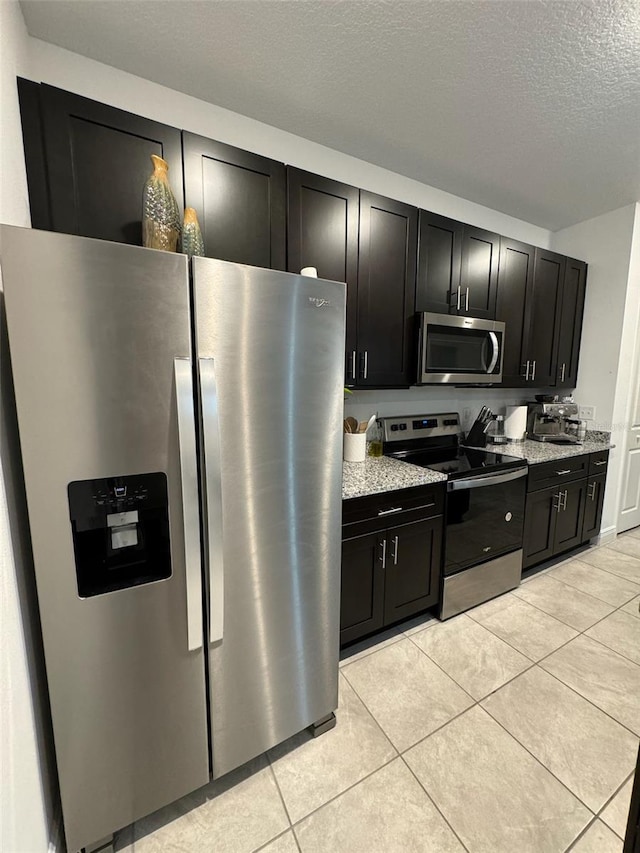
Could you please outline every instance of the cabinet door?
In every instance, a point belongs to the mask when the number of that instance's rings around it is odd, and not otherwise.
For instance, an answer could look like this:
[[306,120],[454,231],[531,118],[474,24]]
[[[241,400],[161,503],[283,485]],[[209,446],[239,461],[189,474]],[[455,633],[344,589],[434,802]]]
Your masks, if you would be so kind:
[[203,236],[206,256],[243,264],[285,270],[285,168],[283,164],[231,146],[183,131],[183,145],[186,205],[196,209]]
[[419,210],[419,247],[415,310],[419,312],[425,311],[446,314],[456,310],[456,299],[459,294],[464,224],[425,211]]
[[382,627],[384,608],[384,569],[382,560],[383,554],[384,533],[373,533],[343,541],[342,547],[340,626],[340,643],[344,644],[353,641]]
[[556,373],[556,386],[563,387],[575,388],[577,383],[577,375],[586,285],[586,263],[571,259],[567,259],[562,291],[559,325],[557,362]]
[[465,225],[463,232],[460,289],[460,313],[487,319],[495,319],[500,243],[500,235]]
[[589,478],[586,492],[585,507],[581,542],[585,542],[599,534],[601,524],[606,480],[606,474]]
[[[36,157],[32,146],[27,147],[26,162],[32,206],[37,210],[49,207],[49,230],[137,245],[142,245],[142,198],[144,185],[152,170],[151,154],[162,156],[169,164],[169,180],[179,208],[184,204],[180,134],[179,130],[44,84],[40,88],[41,116],[47,184],[38,183],[37,175],[42,173],[44,159]],[[24,109],[34,105],[35,97],[21,103]],[[49,196],[47,202],[42,197],[43,193]]]
[[551,557],[554,551],[554,538],[557,514],[558,510],[559,488],[552,488],[534,492],[527,493],[523,542],[523,568],[527,568],[543,561]]
[[316,267],[321,278],[347,282],[346,349],[346,382],[353,385],[357,378],[357,352],[356,329],[359,203],[360,191],[356,188],[289,167],[287,171],[287,191],[288,205],[287,228],[287,269],[291,272],[299,272],[303,267],[310,266]]
[[498,278],[496,319],[506,324],[502,384],[509,387],[519,387],[528,384],[524,347],[528,332],[527,294],[532,290],[533,279],[535,248],[529,245],[505,238],[501,238],[500,260]]
[[414,301],[416,269],[418,210],[409,205],[361,191],[360,209],[357,327],[357,338],[360,357],[359,386],[380,387],[406,387],[415,379],[416,363],[414,348]]
[[441,562],[442,528],[443,522],[442,515],[434,518],[392,528],[387,531],[387,551],[386,560],[384,620],[386,624],[408,617],[437,603],[439,599],[439,582]]
[[587,480],[580,480],[563,486],[560,492],[560,508],[557,514],[554,543],[554,553],[558,553],[575,547],[581,544],[583,532],[583,524],[587,491]]
[[533,285],[527,307],[530,318],[530,325],[526,351],[526,357],[532,366],[531,378],[535,387],[551,386],[555,384],[560,311],[562,290],[566,264],[566,258],[553,252],[536,248]]

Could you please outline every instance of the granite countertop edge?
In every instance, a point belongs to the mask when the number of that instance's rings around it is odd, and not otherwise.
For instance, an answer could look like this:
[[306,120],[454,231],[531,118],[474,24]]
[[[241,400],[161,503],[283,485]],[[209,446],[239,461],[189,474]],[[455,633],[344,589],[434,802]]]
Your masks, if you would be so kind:
[[440,482],[446,482],[447,475],[398,460],[385,457],[366,457],[365,462],[343,462],[342,498],[344,500],[419,486],[429,485]]
[[511,442],[501,445],[488,445],[483,449],[516,457],[526,460],[530,466],[612,449],[616,446],[611,443],[609,433],[588,434],[582,443],[563,445],[536,441],[528,439],[522,442]]
[[[402,461],[385,457],[367,457],[363,463],[343,462],[342,498],[345,500],[447,481],[446,475]],[[505,445],[487,445],[486,450],[500,452],[526,460],[530,466],[560,459],[611,449],[616,446],[610,442],[610,433],[589,433],[582,444],[556,445],[528,440],[518,443],[511,442]]]

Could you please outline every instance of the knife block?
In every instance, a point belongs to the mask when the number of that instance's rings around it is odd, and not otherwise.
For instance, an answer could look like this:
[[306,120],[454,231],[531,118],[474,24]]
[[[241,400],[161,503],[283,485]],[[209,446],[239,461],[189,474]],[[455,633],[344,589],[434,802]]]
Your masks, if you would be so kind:
[[485,430],[487,424],[484,424],[476,420],[472,426],[468,434],[465,442],[466,446],[479,447],[486,447],[487,441],[487,436]]

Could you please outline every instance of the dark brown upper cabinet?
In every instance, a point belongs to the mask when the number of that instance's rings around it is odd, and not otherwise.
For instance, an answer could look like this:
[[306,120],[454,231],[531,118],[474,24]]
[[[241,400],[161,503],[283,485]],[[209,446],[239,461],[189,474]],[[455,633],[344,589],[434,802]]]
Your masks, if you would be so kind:
[[[416,297],[416,311],[448,314],[452,307],[452,298],[456,298],[460,284],[463,234],[464,224],[420,209],[419,214],[419,234]],[[455,314],[456,305],[454,300],[453,310]]]
[[169,166],[169,178],[178,206],[182,209],[184,202],[182,175],[181,134],[179,130],[50,86],[19,79],[19,89],[28,183],[33,227],[119,242],[142,245],[142,198],[144,185],[152,170],[150,155],[155,154],[164,158]]
[[586,286],[586,270],[587,266],[584,262],[567,258],[560,305],[560,311],[557,358],[556,363],[556,387],[564,387],[575,388],[577,383],[577,376]]
[[418,267],[416,291],[416,311],[459,314],[491,319],[495,318],[500,242],[499,235],[421,210],[419,216],[419,236]]
[[528,342],[526,349],[525,370],[529,376],[529,383],[537,387],[554,386],[556,379],[556,370],[560,325],[559,321],[566,264],[566,258],[556,253],[542,249],[536,249],[535,258],[533,286],[527,308],[530,319]]
[[286,269],[285,249],[286,229],[286,177],[284,164],[240,149],[187,132],[182,133],[186,206],[195,208],[200,224],[207,256],[238,263],[282,270]]
[[288,203],[287,222],[287,271],[298,272],[303,268],[309,266],[317,268],[319,277],[347,283],[346,345],[346,364],[345,375],[348,383],[357,382],[357,288],[359,207],[360,191],[356,188],[290,167],[287,170]]
[[500,243],[500,235],[470,226],[465,225],[463,231],[460,286],[459,297],[456,293],[456,305],[461,304],[458,313],[488,319],[495,319]]
[[532,293],[534,270],[535,247],[503,237],[501,241],[497,296],[496,319],[506,324],[503,365],[503,386],[518,387],[529,384],[526,379],[526,355],[529,331],[529,315],[527,309],[527,303]]
[[415,378],[415,319],[414,310],[418,216],[417,208],[363,191],[360,195],[360,212],[357,315],[358,386],[371,387],[407,387]]

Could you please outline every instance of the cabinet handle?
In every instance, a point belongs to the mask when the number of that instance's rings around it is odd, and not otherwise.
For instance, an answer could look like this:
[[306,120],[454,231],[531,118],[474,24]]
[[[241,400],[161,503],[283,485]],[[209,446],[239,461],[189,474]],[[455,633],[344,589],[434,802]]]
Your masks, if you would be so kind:
[[458,286],[457,291],[457,309],[459,312],[461,305],[461,288],[462,287]]
[[531,381],[535,381],[536,365],[536,360],[532,360],[532,368]]
[[368,370],[368,351],[364,351],[364,358],[363,375],[363,379],[367,380]]
[[[560,492],[558,493],[553,495],[553,508],[556,512],[560,512],[561,498],[561,494]],[[557,503],[555,503],[556,498],[557,499]]]
[[379,559],[382,564],[382,568],[385,569],[386,567],[386,549],[387,543],[385,538],[379,542],[382,548],[382,553]]
[[393,543],[392,557],[394,566],[397,565],[398,559],[398,546],[399,538],[397,534],[394,538]]
[[381,510],[377,512],[378,516],[384,516],[400,512],[404,509],[401,505],[400,507],[397,507],[391,508],[387,510]]
[[607,464],[607,460],[602,460],[600,461],[596,461],[593,463],[595,467],[596,466],[600,466],[605,465]]
[[561,493],[562,507],[562,511],[566,511],[567,506],[567,502],[568,492],[566,489],[565,491]]
[[524,374],[525,381],[528,381],[529,379],[530,362],[528,359],[526,362],[526,366]]
[[569,474],[571,473],[571,469],[568,469],[564,470],[556,471],[556,475],[560,476],[564,475]]
[[351,378],[356,381],[356,367],[357,355],[355,349],[351,354]]
[[594,482],[589,485],[590,492],[589,497],[591,501],[595,501],[596,488],[597,484]]
[[562,365],[561,372],[560,381],[563,382],[565,381],[565,377],[566,363],[563,363]]
[[465,305],[465,311],[469,312],[469,289],[467,286],[466,290]]

